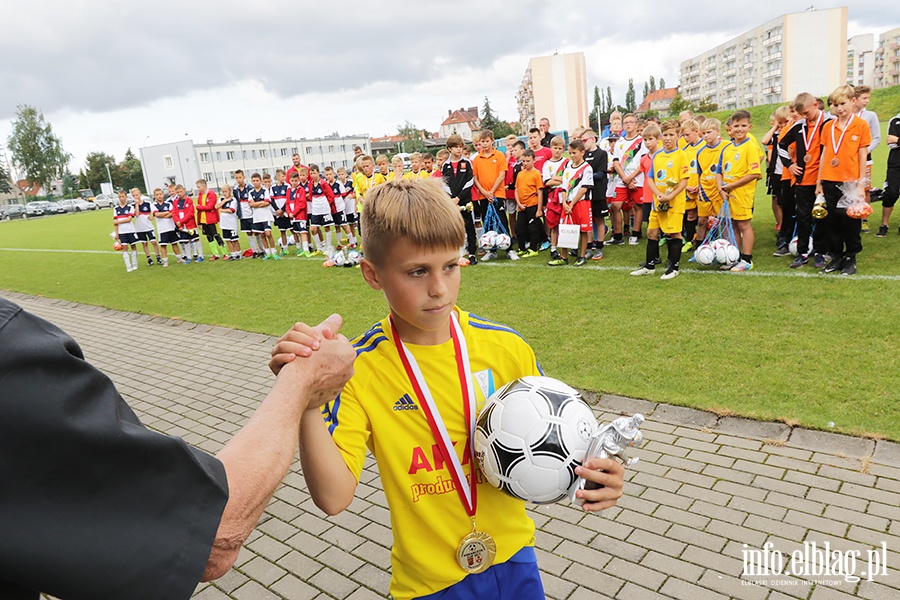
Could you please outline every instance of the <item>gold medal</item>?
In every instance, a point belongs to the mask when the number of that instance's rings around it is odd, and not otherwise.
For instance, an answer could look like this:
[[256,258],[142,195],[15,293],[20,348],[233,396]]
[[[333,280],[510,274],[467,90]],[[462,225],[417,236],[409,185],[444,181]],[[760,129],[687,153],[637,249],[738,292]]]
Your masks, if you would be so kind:
[[473,531],[462,539],[458,546],[457,553],[458,563],[462,569],[471,574],[481,573],[491,566],[496,556],[496,544],[490,535],[476,530],[473,521]]
[[833,167],[837,167],[840,163],[839,159],[835,157],[830,161],[830,165]]
[[812,155],[808,153],[804,155],[804,162],[807,163],[811,162],[812,160]]

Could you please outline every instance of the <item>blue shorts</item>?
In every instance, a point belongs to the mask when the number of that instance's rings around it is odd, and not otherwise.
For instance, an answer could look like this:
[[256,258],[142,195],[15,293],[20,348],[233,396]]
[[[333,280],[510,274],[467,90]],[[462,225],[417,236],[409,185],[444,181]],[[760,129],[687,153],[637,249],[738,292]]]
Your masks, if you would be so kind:
[[126,246],[131,246],[136,244],[139,240],[138,236],[136,232],[130,233],[119,233],[118,238],[120,243]]
[[345,224],[345,216],[343,212],[332,213],[332,219],[335,226],[341,226]]
[[544,600],[545,596],[533,546],[523,548],[506,562],[492,566],[482,573],[468,575],[456,584],[430,595],[419,597],[419,600],[470,600],[474,598],[490,598],[500,600]]
[[157,240],[153,231],[144,231],[142,232],[137,232],[137,239],[142,242],[149,242]]
[[271,231],[271,224],[268,222],[253,222],[252,229],[253,233],[263,233],[267,231]]
[[222,236],[225,241],[231,241],[229,242],[239,241],[239,235],[237,231],[223,228],[222,231]]
[[252,218],[240,218],[240,231],[246,233],[253,232],[253,222]]
[[294,232],[301,233],[308,232],[308,224],[306,220],[294,220],[292,223],[292,228]]

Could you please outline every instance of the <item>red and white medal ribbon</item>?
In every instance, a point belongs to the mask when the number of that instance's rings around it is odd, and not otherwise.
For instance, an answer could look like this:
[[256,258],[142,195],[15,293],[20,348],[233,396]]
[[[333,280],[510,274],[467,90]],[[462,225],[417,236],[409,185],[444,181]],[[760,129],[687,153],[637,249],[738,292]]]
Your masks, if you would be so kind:
[[[812,142],[819,127],[824,118],[824,114],[820,111],[816,122],[808,136],[804,133],[804,129],[801,127],[801,135],[804,142],[804,146],[807,156],[811,151],[810,144]],[[808,128],[808,120],[807,122],[807,130]]]
[[832,123],[831,134],[831,138],[832,148],[836,159],[839,149],[846,133],[855,116],[854,114],[851,114],[849,119],[841,134],[839,139],[835,143],[835,133],[834,131],[837,127],[838,124],[836,120]]
[[[457,492],[468,515],[474,517],[477,506],[477,491],[474,462],[472,464],[470,481],[467,482],[460,459],[455,451],[446,426],[423,375],[414,356],[408,351],[398,334],[392,318],[390,318],[391,331],[404,369],[411,384],[417,401],[425,415],[439,450],[448,467]],[[468,447],[470,461],[474,461],[474,434],[476,405],[472,374],[466,342],[456,314],[452,311],[450,323],[458,374],[460,380],[467,435],[466,443]]]

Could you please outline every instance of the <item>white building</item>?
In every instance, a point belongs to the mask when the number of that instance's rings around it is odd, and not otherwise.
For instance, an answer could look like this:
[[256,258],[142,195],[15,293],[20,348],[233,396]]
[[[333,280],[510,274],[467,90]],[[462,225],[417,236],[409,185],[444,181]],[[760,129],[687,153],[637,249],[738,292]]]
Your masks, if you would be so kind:
[[287,170],[292,164],[292,154],[299,154],[304,165],[316,164],[323,170],[325,166],[353,168],[354,146],[360,146],[365,154],[370,153],[370,139],[367,133],[349,136],[308,139],[304,138],[265,141],[260,139],[250,142],[238,140],[198,143],[188,140],[140,148],[140,157],[148,190],[174,183],[180,183],[189,189],[195,188],[195,182],[201,178],[206,179],[210,186],[217,189],[226,184],[234,184],[234,171],[243,170],[247,178],[254,172],[274,174],[278,168]]
[[872,88],[875,84],[875,64],[876,60],[875,49],[875,34],[861,34],[848,39],[847,52],[847,82],[854,86],[864,85]]
[[896,28],[883,33],[879,37],[878,46],[875,51],[875,63],[874,86],[880,88],[900,85],[900,28]]
[[536,126],[540,119],[549,118],[552,131],[572,130],[580,126],[588,126],[588,103],[585,58],[582,52],[567,54],[556,54],[549,56],[532,58],[519,87],[517,98],[519,118],[519,130],[523,133]]
[[683,98],[693,104],[707,98],[723,109],[731,110],[762,104],[785,102],[803,91],[824,96],[846,81],[847,41],[847,6],[784,15],[763,24],[704,53],[682,62],[680,87]]
[[473,132],[480,129],[480,120],[477,107],[471,107],[467,109],[448,110],[448,116],[441,124],[439,132],[439,138],[447,138],[455,134],[460,135],[465,141],[470,142],[473,140]]

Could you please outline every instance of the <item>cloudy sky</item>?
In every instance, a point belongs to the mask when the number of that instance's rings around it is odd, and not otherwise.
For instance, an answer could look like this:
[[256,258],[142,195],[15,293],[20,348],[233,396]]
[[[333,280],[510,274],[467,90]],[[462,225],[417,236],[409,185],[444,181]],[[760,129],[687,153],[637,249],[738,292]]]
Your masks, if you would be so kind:
[[[515,94],[531,56],[580,51],[585,52],[589,88],[611,86],[614,101],[623,103],[628,77],[634,78],[639,102],[644,80],[652,74],[675,86],[680,62],[781,14],[806,10],[811,0],[757,0],[733,14],[734,3],[715,0],[672,3],[631,0],[617,13],[610,13],[611,2],[577,2],[470,0],[402,2],[391,0],[356,2],[157,0],[148,3],[122,0],[5,0],[0,41],[0,152],[4,149],[17,104],[30,104],[41,109],[73,157],[71,168],[77,173],[89,151],[106,151],[120,159],[126,149],[190,138],[194,141],[292,137],[363,133],[375,136],[395,133],[404,120],[436,132],[448,109],[480,105],[486,95],[502,119],[517,120]],[[900,24],[894,0],[840,2],[828,0],[814,5],[819,9],[850,4],[848,34],[879,33]]]

